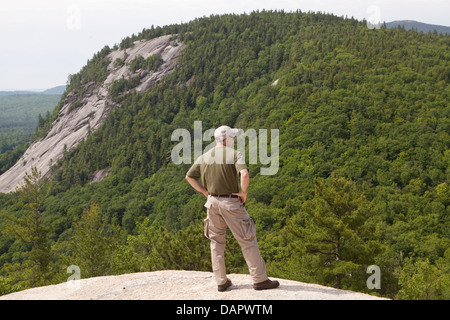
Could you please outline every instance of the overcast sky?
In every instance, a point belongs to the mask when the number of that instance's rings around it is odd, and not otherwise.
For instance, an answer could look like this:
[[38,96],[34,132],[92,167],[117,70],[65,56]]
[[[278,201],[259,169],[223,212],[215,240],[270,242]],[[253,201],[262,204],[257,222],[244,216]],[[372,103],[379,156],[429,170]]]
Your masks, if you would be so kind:
[[287,11],[299,10],[306,12],[310,10],[332,13],[338,16],[345,16],[372,21],[414,20],[427,23],[450,26],[450,0],[276,0],[228,0],[224,1],[208,0],[51,0],[15,0],[2,3],[0,7],[0,90],[42,90],[65,84],[68,75],[78,72],[92,56],[106,45],[112,46],[120,42],[124,37],[139,33],[144,28],[148,28],[152,25],[159,26],[175,23],[187,22],[195,18],[212,14],[249,12],[259,9],[283,9]]

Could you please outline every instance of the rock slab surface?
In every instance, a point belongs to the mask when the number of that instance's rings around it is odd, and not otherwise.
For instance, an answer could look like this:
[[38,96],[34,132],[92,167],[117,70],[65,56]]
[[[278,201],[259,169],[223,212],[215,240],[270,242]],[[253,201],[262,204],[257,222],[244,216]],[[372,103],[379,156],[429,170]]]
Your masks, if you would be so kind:
[[381,298],[366,294],[332,288],[324,286],[274,278],[280,282],[280,286],[276,289],[256,291],[252,288],[251,276],[244,274],[232,274],[228,276],[233,284],[226,292],[218,292],[212,272],[163,270],[163,271],[149,272],[99,277],[77,280],[49,286],[34,288],[6,295],[0,296],[0,300],[373,300]]

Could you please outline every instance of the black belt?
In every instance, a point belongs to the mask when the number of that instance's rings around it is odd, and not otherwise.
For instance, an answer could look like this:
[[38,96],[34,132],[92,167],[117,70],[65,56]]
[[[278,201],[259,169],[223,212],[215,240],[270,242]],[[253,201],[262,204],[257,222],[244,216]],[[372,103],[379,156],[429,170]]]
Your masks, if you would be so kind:
[[231,194],[221,195],[211,194],[211,196],[216,197],[231,198],[240,198],[238,197],[240,196]]

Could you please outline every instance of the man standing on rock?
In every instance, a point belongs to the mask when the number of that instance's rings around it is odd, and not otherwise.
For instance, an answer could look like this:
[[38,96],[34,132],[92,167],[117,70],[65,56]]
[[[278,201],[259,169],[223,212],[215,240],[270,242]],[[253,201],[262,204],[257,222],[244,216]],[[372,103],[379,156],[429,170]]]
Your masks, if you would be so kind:
[[[249,173],[243,156],[233,148],[234,139],[239,130],[224,125],[215,130],[214,134],[216,146],[199,157],[194,163],[187,173],[186,178],[192,187],[206,196],[207,217],[204,221],[204,234],[211,242],[212,267],[218,287],[218,291],[224,291],[232,285],[231,280],[227,278],[225,264],[224,255],[226,240],[226,230],[228,226],[241,247],[245,259],[251,276],[253,280],[253,288],[256,290],[271,289],[279,286],[279,282],[270,280],[267,276],[265,263],[260,254],[256,237],[256,231],[253,219],[250,218],[245,208],[245,203],[249,182]],[[238,178],[240,173],[241,192],[239,192]],[[201,179],[201,183],[197,180]]]

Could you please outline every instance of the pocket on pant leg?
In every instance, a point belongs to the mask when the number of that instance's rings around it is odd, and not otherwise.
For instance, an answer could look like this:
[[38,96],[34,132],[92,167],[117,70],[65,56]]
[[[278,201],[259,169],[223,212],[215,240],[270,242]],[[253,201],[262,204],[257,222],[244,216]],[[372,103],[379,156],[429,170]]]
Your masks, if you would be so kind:
[[210,196],[208,196],[206,203],[205,202],[204,207],[206,207],[208,210],[212,205],[212,204],[210,200]]
[[244,240],[252,240],[256,235],[256,230],[254,222],[254,220],[250,218],[249,219],[243,220],[240,221],[242,232],[242,236]]
[[224,201],[220,204],[228,211],[234,212],[242,210],[243,206],[241,202],[240,201],[236,199],[231,199],[237,201]]
[[209,219],[207,218],[205,219],[204,220],[204,236],[208,239],[210,239],[209,234]]

